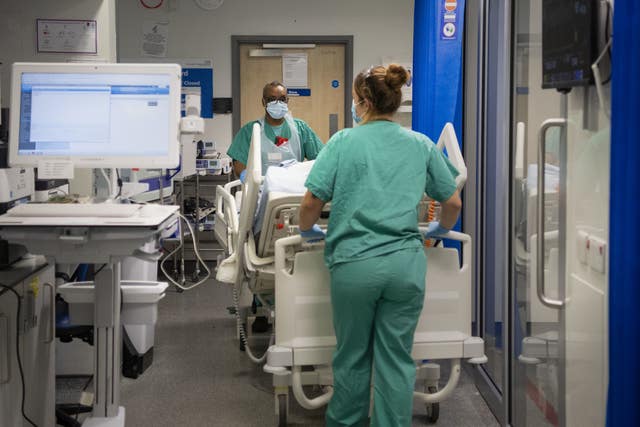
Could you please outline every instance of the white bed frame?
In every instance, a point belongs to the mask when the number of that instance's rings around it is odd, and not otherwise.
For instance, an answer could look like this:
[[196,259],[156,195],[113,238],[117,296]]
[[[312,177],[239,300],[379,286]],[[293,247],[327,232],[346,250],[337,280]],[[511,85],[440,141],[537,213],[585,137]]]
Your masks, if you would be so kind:
[[[315,409],[327,404],[332,395],[332,376],[330,366],[336,342],[332,322],[329,272],[324,263],[322,245],[305,245],[298,233],[296,216],[303,194],[272,193],[268,195],[266,213],[257,245],[252,230],[262,176],[260,157],[260,131],[258,125],[254,125],[245,183],[242,187],[242,209],[238,215],[232,189],[240,185],[238,181],[217,188],[217,202],[216,235],[231,257],[235,257],[235,286],[241,288],[244,283],[256,295],[270,294],[277,302],[270,309],[275,315],[275,343],[269,347],[264,370],[274,375],[275,401],[281,424],[286,423],[289,386],[298,404],[307,409]],[[428,393],[416,392],[415,396],[429,406],[448,398],[456,386],[460,373],[460,360],[465,359],[474,364],[485,363],[484,340],[471,336],[471,316],[473,307],[471,266],[472,248],[470,235],[450,231],[442,238],[462,242],[462,258],[456,248],[433,247],[425,248],[428,258],[424,307],[414,337],[413,357],[417,364],[417,381],[422,381]],[[466,180],[466,170],[452,125],[447,123],[436,145],[441,149],[445,147],[451,162],[460,172],[455,184],[461,189]],[[425,361],[451,360],[451,374],[446,385],[438,391],[439,365]],[[324,393],[314,398],[307,398],[302,386],[310,384],[324,386]],[[314,367],[303,372],[303,367]]]

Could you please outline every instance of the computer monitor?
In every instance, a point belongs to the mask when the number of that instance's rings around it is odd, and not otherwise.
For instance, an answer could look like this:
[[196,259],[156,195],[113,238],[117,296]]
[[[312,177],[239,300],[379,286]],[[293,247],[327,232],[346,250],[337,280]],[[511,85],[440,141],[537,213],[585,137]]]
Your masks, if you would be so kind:
[[36,167],[43,161],[71,161],[74,167],[85,168],[173,168],[179,164],[179,138],[181,67],[175,64],[89,64],[67,63],[15,63],[12,70],[9,160],[11,166]]

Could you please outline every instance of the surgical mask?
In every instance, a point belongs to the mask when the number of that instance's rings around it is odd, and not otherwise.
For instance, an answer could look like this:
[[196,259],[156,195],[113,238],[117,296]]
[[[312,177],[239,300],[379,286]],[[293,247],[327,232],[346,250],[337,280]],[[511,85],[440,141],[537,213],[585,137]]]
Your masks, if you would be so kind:
[[356,104],[355,101],[352,101],[352,105],[351,109],[353,121],[357,124],[361,123],[363,119],[361,118],[363,117],[358,116],[356,110],[356,105],[358,105],[364,101],[360,101],[362,102]]
[[277,120],[284,118],[288,111],[288,105],[281,101],[272,101],[267,104],[266,109],[269,115],[273,118]]

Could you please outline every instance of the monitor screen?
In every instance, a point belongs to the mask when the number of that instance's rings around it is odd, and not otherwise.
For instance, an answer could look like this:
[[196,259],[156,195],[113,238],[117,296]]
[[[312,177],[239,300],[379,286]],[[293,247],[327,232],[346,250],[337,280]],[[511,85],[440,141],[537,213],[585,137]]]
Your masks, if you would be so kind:
[[146,168],[176,167],[179,161],[180,67],[173,64],[26,64],[14,64],[12,79],[12,109],[10,135],[10,164],[18,166],[37,166],[40,161],[70,160],[78,167],[135,167]]
[[542,59],[543,75],[542,88],[552,88],[567,89],[571,87],[589,85],[593,80],[593,75],[590,67],[595,58],[596,28],[594,0],[544,0],[542,6],[543,13],[542,22]]

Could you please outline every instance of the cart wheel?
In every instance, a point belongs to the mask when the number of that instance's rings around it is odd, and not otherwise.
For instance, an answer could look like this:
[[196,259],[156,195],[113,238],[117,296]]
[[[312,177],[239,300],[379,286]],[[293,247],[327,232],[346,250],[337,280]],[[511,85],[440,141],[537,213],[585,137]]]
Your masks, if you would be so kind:
[[281,427],[286,427],[287,425],[287,396],[285,395],[280,395],[279,394],[278,399],[279,419],[278,426]]
[[[436,423],[439,418],[439,403],[433,403],[429,404],[425,404],[427,415],[427,421],[432,424]],[[438,390],[436,386],[432,386],[427,387],[427,392],[430,394],[436,393]]]

